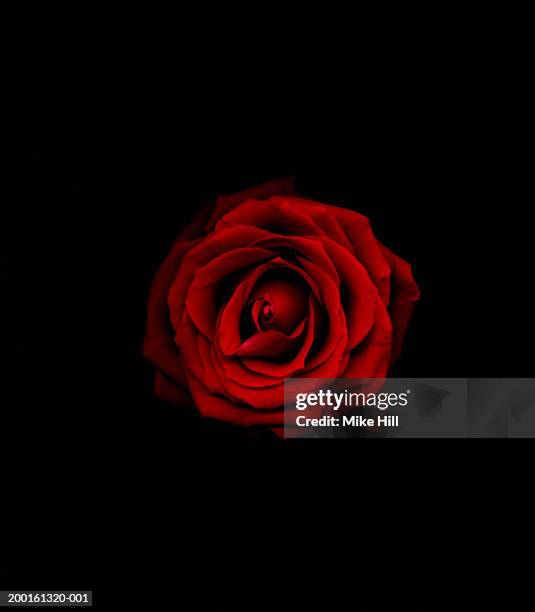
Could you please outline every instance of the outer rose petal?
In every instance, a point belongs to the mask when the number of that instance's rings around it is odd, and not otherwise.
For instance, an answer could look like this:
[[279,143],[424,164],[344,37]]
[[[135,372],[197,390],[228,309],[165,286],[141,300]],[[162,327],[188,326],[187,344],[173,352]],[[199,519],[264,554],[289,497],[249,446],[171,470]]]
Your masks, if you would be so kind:
[[284,414],[282,409],[270,410],[253,410],[249,405],[238,404],[220,396],[212,394],[191,374],[187,374],[188,384],[195,402],[200,411],[203,416],[215,418],[228,421],[243,426],[265,425],[270,426],[283,425],[284,421]]
[[350,349],[356,347],[368,333],[373,323],[375,315],[376,299],[378,292],[365,269],[351,253],[330,239],[322,239],[324,248],[337,268],[342,284],[342,290],[345,294],[346,300],[345,306],[348,330],[348,343]]
[[[290,202],[291,206],[302,211],[309,216],[316,226],[322,229],[323,234],[340,244],[354,254],[355,253],[354,246],[348,238],[336,215],[334,214],[332,209],[337,208],[332,206],[315,202],[298,196],[294,196],[290,198],[279,198]],[[367,219],[361,215],[358,215],[364,220]]]
[[[350,249],[365,268],[385,303],[389,302],[390,282],[390,266],[380,244],[373,234],[369,221],[365,216],[349,210],[296,197],[283,197],[275,196],[263,202],[251,200],[238,206],[220,220],[216,229],[222,229],[234,225],[250,225],[260,228],[269,229],[274,232],[300,236],[328,236],[346,248]],[[280,232],[282,225],[286,231]]]
[[184,406],[191,405],[191,397],[188,391],[184,388],[176,384],[160,372],[156,370],[154,386],[154,395],[163,401],[177,405]]
[[207,221],[211,215],[214,207],[213,202],[202,204],[200,210],[191,221],[184,229],[177,239],[181,241],[192,240],[205,235],[204,229]]
[[391,361],[392,363],[399,357],[403,342],[415,303],[419,299],[420,293],[412,274],[412,266],[385,247],[382,246],[383,251],[391,263],[392,269],[392,282],[391,301],[388,308],[392,322],[393,328],[392,351]]
[[381,378],[386,376],[390,363],[390,358],[392,338],[392,325],[386,307],[379,298],[377,299],[376,320],[371,332],[367,338],[355,349],[351,353],[347,367],[342,377],[349,378]]
[[379,243],[372,231],[369,220],[361,215],[348,210],[332,207],[333,213],[338,219],[354,248],[357,259],[362,263],[379,292],[379,293],[385,304],[389,302],[390,288],[390,268]]
[[389,300],[389,286],[390,268],[389,263],[382,250],[382,246],[373,234],[368,218],[356,212],[335,206],[315,202],[301,198],[285,198],[288,202],[317,220],[317,224],[321,223],[321,215],[327,213],[336,219],[339,226],[347,238],[347,241],[338,239],[333,235],[327,235],[344,246],[350,245],[350,249],[365,268],[386,304]]
[[219,369],[215,365],[211,357],[212,347],[212,343],[202,334],[198,332],[190,318],[186,315],[183,323],[182,346],[183,349],[181,353],[186,373],[190,372],[198,379],[202,381],[204,386],[212,393],[217,394],[225,394],[226,390]]
[[153,280],[148,301],[146,329],[143,347],[144,356],[171,378],[182,385],[186,384],[178,350],[174,341],[174,332],[170,322],[167,301],[168,292],[184,257],[199,241],[177,242],[171,252],[164,261]]
[[275,234],[285,234],[303,236],[324,236],[323,230],[312,221],[309,215],[298,207],[292,206],[292,198],[285,198],[273,197],[265,201],[249,200],[235,208],[221,219],[216,226],[216,232],[237,225],[243,225],[266,229]]
[[292,195],[294,192],[292,176],[279,179],[275,179],[249,189],[229,195],[224,195],[217,198],[215,208],[206,226],[206,231],[211,231],[222,217],[236,207],[246,201],[251,199],[260,200],[266,199],[275,195]]

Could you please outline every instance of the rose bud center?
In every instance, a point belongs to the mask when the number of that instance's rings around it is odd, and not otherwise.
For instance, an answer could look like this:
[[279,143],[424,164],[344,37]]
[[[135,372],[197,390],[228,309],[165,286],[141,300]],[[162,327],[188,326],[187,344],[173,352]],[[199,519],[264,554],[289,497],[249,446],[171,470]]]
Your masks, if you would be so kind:
[[258,318],[255,322],[260,329],[265,331],[272,329],[288,334],[292,333],[308,314],[308,301],[310,293],[310,289],[299,274],[283,272],[276,275],[265,275],[256,285],[251,295],[252,300],[258,303],[260,307],[253,308],[250,316]]
[[273,305],[269,302],[264,302],[264,304],[261,311],[263,321],[267,323],[268,322],[273,318]]

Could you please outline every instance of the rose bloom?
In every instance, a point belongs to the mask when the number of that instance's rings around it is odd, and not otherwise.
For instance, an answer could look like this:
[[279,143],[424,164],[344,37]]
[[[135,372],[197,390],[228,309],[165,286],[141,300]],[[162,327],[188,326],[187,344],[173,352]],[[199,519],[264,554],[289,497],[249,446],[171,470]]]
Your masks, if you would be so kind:
[[284,378],[384,378],[398,356],[419,290],[413,278],[410,265],[381,244],[373,234],[368,219],[356,212],[294,196],[291,179],[280,179],[234,195],[219,197],[213,209],[204,209],[180,235],[156,275],[150,293],[143,353],[156,367],[155,394],[164,401],[180,405],[196,405],[202,415],[246,426],[265,425],[280,433],[283,424]]

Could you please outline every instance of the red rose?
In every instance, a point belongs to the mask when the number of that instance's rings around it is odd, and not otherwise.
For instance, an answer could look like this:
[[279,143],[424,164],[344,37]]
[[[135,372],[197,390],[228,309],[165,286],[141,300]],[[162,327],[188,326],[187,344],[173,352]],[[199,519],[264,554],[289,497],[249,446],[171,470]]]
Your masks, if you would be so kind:
[[156,367],[155,394],[162,399],[177,404],[196,404],[202,415],[245,425],[266,425],[274,427],[283,425],[283,382],[285,377],[345,378],[382,378],[398,355],[419,290],[413,278],[410,265],[382,245],[373,234],[367,218],[355,212],[294,196],[290,179],[283,179],[231,196],[218,197],[214,211],[205,211],[181,234],[155,277],[149,299],[144,354]]

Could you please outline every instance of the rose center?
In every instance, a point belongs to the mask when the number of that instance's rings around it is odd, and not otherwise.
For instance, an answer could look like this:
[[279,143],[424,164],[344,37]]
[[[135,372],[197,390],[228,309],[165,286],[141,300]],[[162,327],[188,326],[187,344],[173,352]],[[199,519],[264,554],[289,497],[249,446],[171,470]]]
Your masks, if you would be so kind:
[[308,300],[311,290],[299,275],[290,271],[278,271],[278,274],[265,275],[256,285],[251,295],[252,300],[257,304],[252,308],[251,315],[256,326],[266,331],[272,329],[288,334],[292,333],[308,314]]
[[273,317],[273,308],[272,304],[268,302],[264,302],[264,304],[261,310],[263,319],[265,322],[269,322]]

